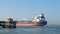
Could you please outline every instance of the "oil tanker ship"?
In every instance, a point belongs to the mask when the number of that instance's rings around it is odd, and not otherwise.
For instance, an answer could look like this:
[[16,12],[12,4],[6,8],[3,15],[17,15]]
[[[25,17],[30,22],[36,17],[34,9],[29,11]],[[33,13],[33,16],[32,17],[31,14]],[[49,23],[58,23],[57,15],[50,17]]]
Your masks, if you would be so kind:
[[4,28],[16,28],[16,26],[43,26],[47,24],[47,21],[45,19],[44,14],[40,14],[38,15],[32,18],[34,19],[30,20],[26,20],[18,21],[13,21],[13,19],[11,18],[6,19],[6,21],[0,21],[0,26]]
[[40,14],[34,17],[32,18],[34,19],[27,21],[29,20],[24,20],[17,23],[16,26],[43,26],[47,24],[47,21],[45,19],[44,14]]

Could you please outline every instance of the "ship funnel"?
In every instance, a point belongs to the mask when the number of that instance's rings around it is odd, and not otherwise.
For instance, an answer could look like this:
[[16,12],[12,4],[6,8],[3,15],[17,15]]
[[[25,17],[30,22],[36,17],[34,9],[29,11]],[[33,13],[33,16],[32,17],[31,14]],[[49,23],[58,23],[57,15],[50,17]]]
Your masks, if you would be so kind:
[[40,17],[44,16],[44,14],[39,14]]

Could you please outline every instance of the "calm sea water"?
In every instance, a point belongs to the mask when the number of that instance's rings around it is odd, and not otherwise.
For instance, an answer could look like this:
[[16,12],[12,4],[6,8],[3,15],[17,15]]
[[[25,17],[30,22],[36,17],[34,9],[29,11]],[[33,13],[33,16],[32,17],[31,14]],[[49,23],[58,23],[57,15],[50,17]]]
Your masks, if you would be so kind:
[[42,27],[36,26],[32,27],[19,27],[10,29],[8,28],[0,28],[0,34],[60,34],[60,26],[44,26]]

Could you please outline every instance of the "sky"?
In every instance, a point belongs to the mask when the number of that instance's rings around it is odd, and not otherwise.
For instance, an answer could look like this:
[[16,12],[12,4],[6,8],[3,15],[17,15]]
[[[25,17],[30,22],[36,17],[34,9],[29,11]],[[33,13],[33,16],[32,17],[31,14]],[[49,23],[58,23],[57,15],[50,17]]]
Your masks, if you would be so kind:
[[60,26],[60,0],[0,0],[0,20],[4,20],[8,18],[13,18],[15,20],[21,20],[23,18],[28,18],[26,19],[31,20],[33,16],[37,15],[39,13],[43,13],[44,14],[46,19],[49,25],[50,24],[54,24],[58,25],[59,24]]

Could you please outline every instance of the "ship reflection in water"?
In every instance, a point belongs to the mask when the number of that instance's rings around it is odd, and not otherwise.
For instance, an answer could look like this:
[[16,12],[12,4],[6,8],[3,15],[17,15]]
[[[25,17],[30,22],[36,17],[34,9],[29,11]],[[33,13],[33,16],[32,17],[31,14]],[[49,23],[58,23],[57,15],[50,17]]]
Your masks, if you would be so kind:
[[0,28],[0,34],[59,34],[60,32],[60,26],[42,26],[44,27],[38,26],[34,26],[32,27],[33,26],[30,27],[25,26],[27,27],[20,27],[22,26],[15,28],[8,29],[10,28]]

